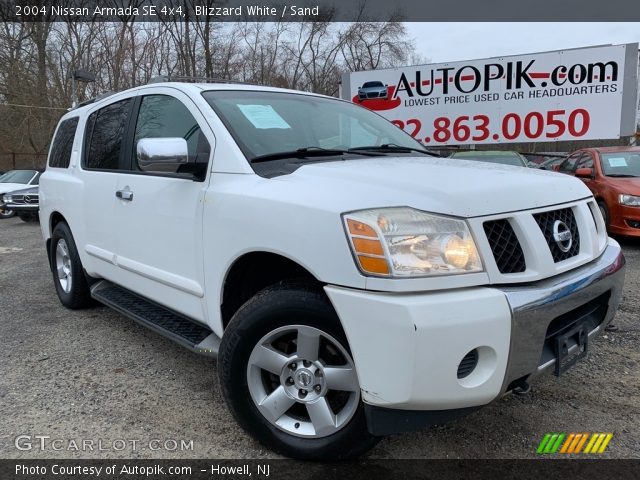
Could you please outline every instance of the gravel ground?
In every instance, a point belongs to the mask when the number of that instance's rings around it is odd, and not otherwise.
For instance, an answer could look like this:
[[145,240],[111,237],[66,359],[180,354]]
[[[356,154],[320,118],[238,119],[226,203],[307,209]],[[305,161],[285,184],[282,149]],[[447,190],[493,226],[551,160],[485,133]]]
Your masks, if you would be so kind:
[[[215,371],[215,361],[195,355],[103,306],[81,312],[63,309],[55,294],[38,225],[13,218],[0,222],[0,458],[276,458],[274,454],[251,439],[238,427],[224,405]],[[623,241],[623,247],[628,261],[627,280],[623,299],[615,322],[620,328],[617,333],[609,333],[593,342],[590,356],[559,379],[549,375],[538,378],[528,396],[509,395],[467,417],[444,426],[386,438],[370,453],[371,458],[533,458],[536,445],[546,432],[614,432],[606,458],[640,458],[640,328],[637,317],[640,310],[640,241]],[[18,450],[13,443],[17,435],[30,435],[34,439],[32,450]],[[72,443],[84,440],[93,440],[94,450],[76,452]],[[44,452],[36,435],[48,436]],[[53,439],[62,450],[51,450]]]

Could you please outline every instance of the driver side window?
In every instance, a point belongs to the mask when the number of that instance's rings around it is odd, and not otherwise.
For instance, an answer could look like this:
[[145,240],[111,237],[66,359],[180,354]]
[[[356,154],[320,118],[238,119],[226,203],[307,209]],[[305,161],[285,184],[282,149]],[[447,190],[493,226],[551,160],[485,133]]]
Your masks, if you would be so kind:
[[176,173],[189,173],[208,163],[211,151],[209,143],[197,122],[183,103],[176,98],[166,95],[149,95],[142,98],[135,129],[133,158],[134,162],[133,169],[142,170],[138,156],[137,147],[139,140],[147,138],[179,138],[185,140],[188,148],[188,163],[179,166]]

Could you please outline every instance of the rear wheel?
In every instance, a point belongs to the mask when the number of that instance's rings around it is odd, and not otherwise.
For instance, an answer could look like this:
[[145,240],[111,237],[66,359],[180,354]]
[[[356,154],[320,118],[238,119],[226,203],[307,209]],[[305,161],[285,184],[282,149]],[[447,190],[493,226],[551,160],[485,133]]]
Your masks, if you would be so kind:
[[219,376],[225,398],[234,416],[244,429],[263,444],[287,456],[303,459],[325,460],[355,458],[371,448],[379,441],[367,431],[355,367],[346,339],[334,310],[322,292],[309,286],[280,284],[263,290],[239,309],[228,326],[222,341],[219,358]]
[[54,285],[59,298],[62,304],[68,308],[73,309],[79,309],[88,307],[92,304],[89,288],[71,231],[66,223],[60,222],[55,227],[52,234],[51,243],[51,254]]

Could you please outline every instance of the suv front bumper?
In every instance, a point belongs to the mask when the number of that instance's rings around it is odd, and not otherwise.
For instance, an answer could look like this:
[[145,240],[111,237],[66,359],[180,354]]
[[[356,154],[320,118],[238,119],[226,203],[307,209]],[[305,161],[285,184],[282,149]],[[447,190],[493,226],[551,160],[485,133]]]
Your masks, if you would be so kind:
[[[621,296],[624,279],[624,258],[618,243],[610,239],[606,249],[598,259],[571,271],[539,282],[521,285],[469,288],[445,291],[407,294],[371,292],[332,286],[325,287],[345,330],[354,359],[371,429],[383,433],[392,433],[371,425],[377,417],[381,424],[385,411],[397,426],[394,431],[404,430],[402,423],[418,427],[458,413],[464,413],[491,402],[513,387],[514,382],[528,379],[555,365],[551,335],[568,331],[576,321],[586,324],[590,337],[599,332],[613,317]],[[462,359],[474,349],[477,353],[477,364],[468,376],[458,379],[458,368]],[[568,345],[570,351],[578,348],[577,343]]]

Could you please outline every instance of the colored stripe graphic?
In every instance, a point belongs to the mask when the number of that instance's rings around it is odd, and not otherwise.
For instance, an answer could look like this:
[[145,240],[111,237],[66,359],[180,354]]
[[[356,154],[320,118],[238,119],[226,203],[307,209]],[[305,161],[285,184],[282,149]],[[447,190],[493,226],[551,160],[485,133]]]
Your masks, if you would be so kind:
[[[584,453],[591,453],[591,449],[594,444],[599,436],[599,434],[594,434],[596,433],[592,434],[585,448]],[[578,453],[580,452],[575,452]]]
[[559,449],[566,434],[562,433],[547,433],[543,438],[538,447],[536,451],[539,454],[554,454]]
[[536,449],[536,454],[553,454],[557,453],[564,454],[577,454],[581,453],[590,454],[602,454],[606,449],[613,436],[613,433],[577,433],[573,432],[568,434],[562,433],[546,433]]
[[582,435],[581,433],[581,438],[579,442],[576,446],[574,451],[569,453],[580,453],[581,450],[586,442],[589,435],[588,433],[583,433]]
[[605,438],[601,445],[599,450],[597,453],[601,454],[602,453],[605,451],[609,443],[613,436],[613,434],[611,433],[607,433]]
[[574,441],[574,438],[575,440],[577,434],[573,433],[570,433],[563,445],[559,453],[563,453],[562,454],[566,453],[570,446]]
[[536,451],[537,454],[542,454],[544,451],[544,449],[549,440],[551,436],[551,434],[547,432],[538,446],[538,447]]

